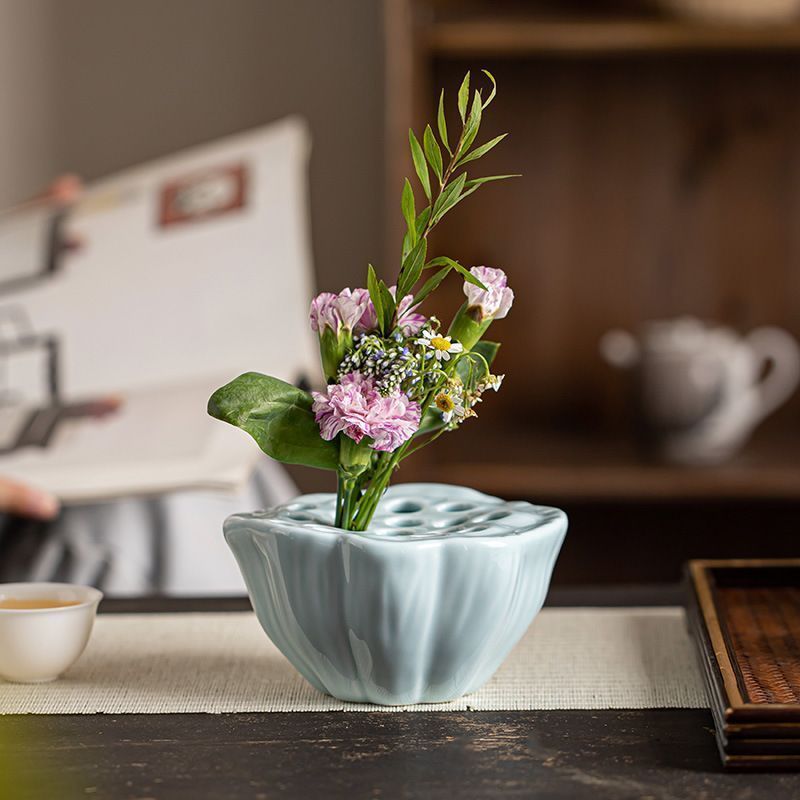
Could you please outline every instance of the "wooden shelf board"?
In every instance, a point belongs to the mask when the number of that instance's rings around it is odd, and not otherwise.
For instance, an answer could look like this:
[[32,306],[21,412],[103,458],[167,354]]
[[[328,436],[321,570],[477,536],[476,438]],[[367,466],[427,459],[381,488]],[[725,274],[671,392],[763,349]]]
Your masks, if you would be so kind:
[[466,57],[483,56],[612,54],[723,51],[763,51],[800,50],[800,24],[755,27],[703,24],[657,19],[584,20],[523,19],[513,18],[490,19],[451,19],[435,22],[421,29],[422,42],[435,54]]
[[756,442],[730,463],[717,466],[687,467],[648,463],[640,459],[631,445],[619,440],[526,433],[516,437],[500,433],[480,438],[480,445],[450,443],[438,452],[435,445],[429,452],[428,460],[403,470],[399,476],[401,480],[430,480],[470,486],[485,492],[510,498],[561,500],[640,501],[762,500],[771,501],[800,501],[800,460],[796,437],[788,439],[794,447],[782,439]]

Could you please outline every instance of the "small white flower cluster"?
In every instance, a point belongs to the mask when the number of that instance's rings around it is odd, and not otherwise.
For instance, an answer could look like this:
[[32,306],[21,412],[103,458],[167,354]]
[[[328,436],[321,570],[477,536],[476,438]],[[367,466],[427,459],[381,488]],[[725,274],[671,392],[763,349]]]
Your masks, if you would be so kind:
[[477,417],[474,406],[481,401],[483,392],[489,389],[498,391],[502,383],[504,376],[487,373],[472,389],[467,388],[459,377],[449,379],[444,387],[437,394],[434,398],[434,405],[442,414],[442,420],[449,429],[453,429],[470,417]]

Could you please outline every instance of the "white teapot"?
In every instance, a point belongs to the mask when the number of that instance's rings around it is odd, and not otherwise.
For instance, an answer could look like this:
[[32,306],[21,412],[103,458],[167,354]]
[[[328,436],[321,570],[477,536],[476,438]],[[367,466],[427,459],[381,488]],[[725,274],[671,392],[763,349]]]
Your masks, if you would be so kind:
[[[677,319],[647,323],[638,339],[623,330],[611,330],[602,337],[599,347],[603,356],[613,366],[635,370],[637,410],[646,436],[659,455],[667,460],[682,463],[718,463],[732,456],[744,443],[758,424],[792,395],[800,380],[800,345],[787,331],[772,327],[761,327],[742,337],[730,328],[710,325],[690,316]],[[766,364],[772,365],[764,375]]]

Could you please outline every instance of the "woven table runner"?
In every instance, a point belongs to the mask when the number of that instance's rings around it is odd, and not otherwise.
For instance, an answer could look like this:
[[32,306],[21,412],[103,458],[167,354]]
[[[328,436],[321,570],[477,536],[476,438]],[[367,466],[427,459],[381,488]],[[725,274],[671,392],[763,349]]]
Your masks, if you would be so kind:
[[344,703],[316,691],[302,679],[262,631],[253,613],[99,615],[88,647],[76,664],[58,681],[37,686],[0,682],[0,714],[184,713],[199,712],[376,711],[695,708],[707,706],[700,675],[681,609],[569,609],[544,609],[495,676],[477,692],[450,703],[392,707]]

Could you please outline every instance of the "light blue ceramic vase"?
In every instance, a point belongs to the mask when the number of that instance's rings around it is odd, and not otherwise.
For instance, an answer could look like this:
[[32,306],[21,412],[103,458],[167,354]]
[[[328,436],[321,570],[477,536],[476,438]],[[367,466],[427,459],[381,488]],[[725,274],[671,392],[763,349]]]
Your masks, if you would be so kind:
[[393,705],[449,701],[479,688],[494,673],[529,626],[544,602],[551,574],[568,525],[563,511],[522,502],[508,503],[470,489],[438,484],[405,484],[389,488],[367,533],[345,532],[332,526],[335,495],[310,494],[269,511],[234,515],[225,520],[225,536],[241,568],[258,619],[271,640],[314,687],[341,700]]

